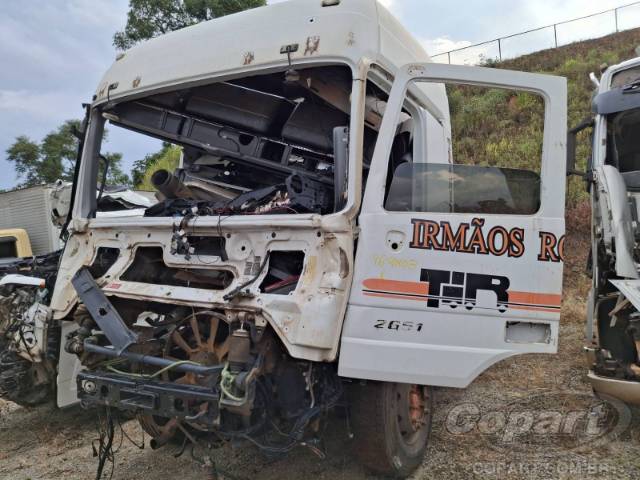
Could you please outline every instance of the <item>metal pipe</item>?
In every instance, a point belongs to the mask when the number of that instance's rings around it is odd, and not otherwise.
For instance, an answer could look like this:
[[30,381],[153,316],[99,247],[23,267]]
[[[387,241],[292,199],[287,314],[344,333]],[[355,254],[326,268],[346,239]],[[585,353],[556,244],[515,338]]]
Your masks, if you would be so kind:
[[[119,354],[114,349],[96,345],[87,339],[84,343],[84,349],[87,352],[103,355],[114,358],[122,358],[144,364],[164,368],[175,364],[177,362],[157,357],[137,353],[127,352],[123,352]],[[224,366],[223,365],[209,366],[186,364],[179,364],[174,367],[173,370],[185,373],[192,373],[198,375],[210,375],[221,372]]]
[[157,170],[152,176],[151,181],[154,187],[165,197],[169,199],[185,198],[186,199],[193,198],[193,194],[188,187],[185,186],[181,180],[167,170]]

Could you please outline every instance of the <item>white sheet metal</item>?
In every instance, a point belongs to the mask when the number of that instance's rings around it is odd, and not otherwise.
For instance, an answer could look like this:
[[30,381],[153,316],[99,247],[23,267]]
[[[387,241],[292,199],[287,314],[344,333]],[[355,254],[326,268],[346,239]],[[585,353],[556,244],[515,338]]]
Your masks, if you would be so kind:
[[638,311],[640,311],[640,280],[610,280],[611,283],[627,298]]
[[605,195],[606,201],[601,203],[601,207],[608,207],[608,212],[603,212],[603,219],[610,222],[611,234],[613,238],[608,240],[615,243],[615,268],[618,276],[630,278],[639,278],[637,267],[633,260],[634,230],[626,184],[619,170],[610,165],[604,165],[598,169],[598,175],[604,179]]
[[96,92],[96,104],[123,97],[189,83],[198,84],[214,77],[231,76],[250,71],[286,65],[288,57],[279,52],[284,45],[298,44],[298,50],[291,55],[293,62],[342,61],[355,67],[364,58],[369,58],[394,71],[405,63],[430,60],[420,43],[386,10],[375,0],[343,0],[337,6],[323,7],[321,0],[292,0],[226,16],[179,30],[150,40],[130,49],[113,64],[100,82]]
[[[489,366],[510,356],[527,353],[553,353],[557,352],[563,267],[565,174],[566,156],[566,80],[558,77],[475,67],[424,64],[407,66],[397,78],[382,125],[369,176],[359,223],[361,227],[353,282],[340,350],[339,374],[345,377],[451,387],[464,387]],[[435,82],[454,82],[529,91],[540,94],[546,102],[542,171],[542,206],[536,215],[454,214],[406,212],[390,212],[383,209],[389,154],[408,83],[424,79]],[[465,244],[472,235],[487,235],[494,229],[511,232],[519,245],[511,253],[491,251],[473,252],[454,246],[433,248],[422,245],[420,238],[429,224],[443,231],[445,226],[453,232],[467,232]],[[509,326],[520,322],[535,325],[550,334],[542,341],[532,337],[528,343],[511,342],[507,331]],[[541,245],[543,239],[553,239],[557,253],[550,257]]]
[[0,278],[0,286],[13,285],[18,285],[40,287],[44,287],[45,280],[41,278],[33,277],[17,274],[8,274]]

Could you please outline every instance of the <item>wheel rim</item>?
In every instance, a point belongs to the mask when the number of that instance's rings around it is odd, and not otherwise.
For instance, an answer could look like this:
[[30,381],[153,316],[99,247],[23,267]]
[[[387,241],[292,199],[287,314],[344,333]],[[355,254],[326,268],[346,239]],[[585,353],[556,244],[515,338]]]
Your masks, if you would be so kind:
[[421,441],[430,425],[431,414],[429,393],[426,387],[415,385],[398,385],[396,388],[396,416],[397,424],[400,435],[406,444],[411,445]]

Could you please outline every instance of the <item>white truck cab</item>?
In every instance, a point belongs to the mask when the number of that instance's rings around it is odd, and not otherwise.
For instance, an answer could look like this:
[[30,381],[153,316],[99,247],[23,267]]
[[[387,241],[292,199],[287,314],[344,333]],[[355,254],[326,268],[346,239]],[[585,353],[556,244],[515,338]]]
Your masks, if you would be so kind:
[[[103,77],[88,112],[67,241],[50,304],[52,318],[62,325],[57,394],[60,407],[76,402],[133,411],[159,447],[182,431],[193,441],[246,439],[266,454],[282,454],[299,445],[320,448],[321,423],[332,408],[349,405],[356,453],[369,468],[385,475],[408,476],[422,461],[431,425],[431,386],[464,387],[489,366],[514,354],[556,352],[562,283],[565,178],[566,82],[561,78],[503,70],[434,65],[417,41],[375,0],[312,0],[281,3],[214,20],[153,39],[122,54]],[[458,165],[448,96],[457,91],[455,112],[463,111],[471,89],[487,88],[505,109],[532,94],[541,98],[538,172],[490,165]],[[163,140],[183,148],[181,167],[175,172],[158,171],[153,177],[159,201],[140,218],[96,218],[96,185],[104,125]]]
[[[591,77],[596,87],[593,100],[593,116],[574,129],[570,131],[569,170],[584,176],[590,194],[592,210],[592,245],[589,263],[592,280],[592,287],[589,298],[585,350],[590,371],[588,377],[596,393],[613,397],[634,404],[640,404],[640,332],[638,321],[640,302],[640,279],[638,257],[638,233],[640,150],[635,134],[640,117],[640,98],[636,94],[640,77],[640,57],[606,68],[599,81],[593,73]],[[586,128],[592,132],[592,149],[586,173],[575,171],[575,136]]]

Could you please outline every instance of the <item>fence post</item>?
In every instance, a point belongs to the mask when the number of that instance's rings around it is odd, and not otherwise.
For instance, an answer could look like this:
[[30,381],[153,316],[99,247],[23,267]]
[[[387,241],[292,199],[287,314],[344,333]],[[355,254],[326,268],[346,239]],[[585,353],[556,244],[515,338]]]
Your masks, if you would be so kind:
[[448,63],[451,64],[451,52],[449,52],[447,53],[448,57]]
[[620,32],[619,31],[618,16],[618,8],[615,8],[614,11],[615,19],[615,23],[616,33]]
[[554,30],[555,48],[558,48],[557,30],[557,24],[554,24],[553,26]]

